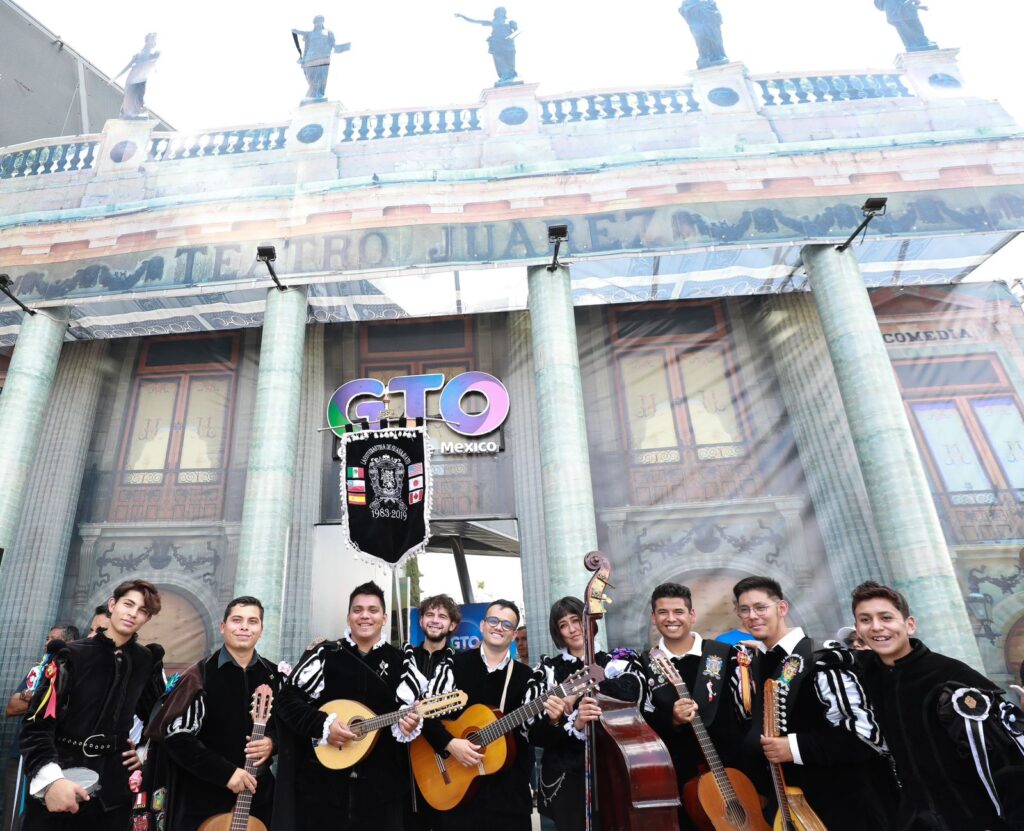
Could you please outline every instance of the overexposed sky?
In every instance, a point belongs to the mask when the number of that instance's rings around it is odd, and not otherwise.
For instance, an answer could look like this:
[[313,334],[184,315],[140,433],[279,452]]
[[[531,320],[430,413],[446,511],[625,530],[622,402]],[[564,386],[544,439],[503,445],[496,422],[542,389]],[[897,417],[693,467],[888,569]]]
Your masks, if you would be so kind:
[[[339,42],[352,41],[352,51],[334,57],[327,95],[354,111],[473,103],[496,80],[485,40],[489,30],[454,18],[456,10],[477,18],[490,18],[494,4],[483,0],[384,0],[356,3],[298,0],[204,0],[110,2],[106,0],[21,0],[21,6],[107,74],[116,75],[142,46],[146,32],[157,32],[161,58],[147,94],[147,104],[180,131],[287,120],[304,94],[305,84],[290,33],[291,28],[310,28],[314,14],[322,13]],[[508,13],[522,29],[517,41],[519,74],[525,81],[539,83],[541,96],[599,88],[662,86],[685,82],[696,61],[696,49],[678,9],[680,0],[507,0]],[[719,0],[727,55],[753,72],[889,69],[903,45],[871,0]],[[1020,36],[1024,26],[1023,0],[927,0],[928,11],[921,13],[928,35],[942,47],[961,48],[960,64],[970,87],[977,95],[999,99],[1024,124],[1024,90],[1021,82]]]

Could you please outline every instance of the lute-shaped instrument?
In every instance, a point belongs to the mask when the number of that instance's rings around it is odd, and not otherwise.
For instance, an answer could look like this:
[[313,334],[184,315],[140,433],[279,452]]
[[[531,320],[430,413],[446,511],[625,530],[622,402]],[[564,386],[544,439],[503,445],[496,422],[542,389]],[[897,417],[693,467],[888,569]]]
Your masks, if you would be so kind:
[[[701,831],[770,831],[761,813],[759,796],[751,781],[740,770],[725,768],[698,712],[691,725],[709,771],[692,779],[684,786],[683,801],[688,814]],[[651,663],[674,687],[679,698],[692,700],[692,695],[673,663],[661,650],[655,648],[650,651]]]
[[314,751],[318,759],[325,767],[336,770],[352,767],[368,755],[375,745],[381,729],[389,728],[407,715],[414,713],[425,719],[436,718],[463,708],[468,700],[467,694],[459,690],[455,690],[434,696],[387,714],[377,715],[364,705],[355,701],[340,699],[330,701],[318,708],[323,712],[336,715],[337,719],[356,735],[356,739],[350,741],[340,748],[327,744],[317,746]]
[[[774,831],[827,831],[826,827],[807,801],[802,788],[786,785],[781,764],[769,762],[774,791],[779,806],[773,826]],[[784,709],[785,687],[777,680],[769,679],[764,682],[764,735],[768,738],[778,738],[785,735],[785,718]]]

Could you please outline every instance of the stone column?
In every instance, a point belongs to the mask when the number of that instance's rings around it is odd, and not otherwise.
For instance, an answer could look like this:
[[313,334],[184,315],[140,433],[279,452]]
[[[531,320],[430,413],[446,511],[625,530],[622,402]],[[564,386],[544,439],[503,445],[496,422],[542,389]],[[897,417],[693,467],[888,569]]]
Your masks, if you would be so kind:
[[[61,308],[24,316],[0,400],[0,421],[4,437],[0,444],[0,469],[3,473],[3,486],[0,490],[0,548],[10,549],[14,542],[30,473],[36,461],[44,419],[44,410],[48,402],[69,318],[69,309]],[[82,414],[70,411],[63,414],[67,419],[75,419]]]
[[325,423],[326,399],[324,364],[324,325],[307,326],[300,411],[300,419],[296,426],[297,440],[297,475],[295,481],[287,581],[288,590],[282,627],[281,654],[270,657],[294,663],[313,637],[310,599],[313,581],[313,557],[315,526],[320,516],[323,480],[321,467],[325,453],[330,453],[332,434],[317,431]]
[[596,524],[574,313],[568,268],[560,267],[552,273],[545,265],[528,268],[529,301],[536,386],[537,429],[542,488],[546,554],[550,597],[579,596],[588,579],[583,563],[584,554],[597,547]]
[[547,626],[547,613],[554,598],[550,595],[547,562],[545,558],[545,531],[540,467],[537,461],[542,458],[536,416],[537,393],[531,347],[531,320],[527,312],[510,312],[509,317],[510,370],[507,384],[511,401],[511,416],[508,423],[506,445],[512,452],[513,478],[526,618],[528,623],[531,661],[542,654],[552,654],[553,648]]
[[[26,494],[19,522],[4,558],[0,586],[0,689],[11,691],[39,659],[46,632],[57,622],[83,479],[103,381],[103,372],[109,341],[99,340],[83,344],[69,344],[63,352],[45,413],[40,405],[35,431],[42,436],[26,482],[18,488]],[[0,746],[7,747],[7,737],[17,730],[19,722],[8,718],[2,728]],[[35,341],[19,340],[16,351]],[[80,626],[91,618],[66,620]],[[11,388],[5,388],[0,400],[6,399]],[[12,428],[12,435],[22,428]]]
[[870,506],[832,364],[828,356],[825,336],[810,294],[795,292],[768,297],[758,321],[761,336],[773,358],[780,389],[824,542],[827,559],[840,609],[839,620],[849,622],[848,600],[850,591],[863,580],[890,580],[888,568],[881,559]]
[[871,303],[856,260],[851,250],[840,253],[831,245],[806,245],[801,252],[831,357],[876,526],[883,561],[892,576],[894,586],[910,598],[922,638],[935,650],[957,657],[975,667],[983,664],[959,585],[958,585],[925,473]]
[[235,580],[235,595],[253,595],[262,600],[265,610],[261,652],[279,658],[282,644],[282,609],[288,569],[287,554],[290,546],[294,485],[299,439],[298,434],[306,325],[306,289],[301,287],[281,291],[275,287],[268,290],[262,333],[256,396],[240,536],[240,548]]

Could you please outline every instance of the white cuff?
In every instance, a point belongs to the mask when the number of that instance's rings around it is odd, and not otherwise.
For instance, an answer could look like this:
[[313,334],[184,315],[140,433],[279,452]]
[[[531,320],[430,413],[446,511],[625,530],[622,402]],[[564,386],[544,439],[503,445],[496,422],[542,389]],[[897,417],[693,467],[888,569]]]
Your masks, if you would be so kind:
[[789,745],[793,758],[793,762],[798,765],[802,765],[803,764],[797,740],[797,734],[789,734],[787,737]]
[[567,717],[563,728],[569,735],[574,737],[581,741],[586,741],[586,733],[580,731],[575,728],[575,722],[578,715],[578,710],[574,710]]
[[625,673],[629,666],[628,661],[621,659],[616,659],[608,662],[604,669],[605,677],[607,679],[613,679]]
[[401,743],[408,743],[414,741],[421,734],[423,727],[423,720],[422,717],[413,732],[409,736],[402,732],[400,725],[396,723],[391,726],[391,731],[396,740]]
[[326,716],[323,728],[322,736],[316,743],[316,745],[321,746],[326,745],[331,725],[337,720],[337,714],[331,713]]
[[30,783],[29,788],[30,794],[34,797],[41,798],[45,789],[54,782],[64,777],[63,771],[55,761],[44,765],[33,778]]

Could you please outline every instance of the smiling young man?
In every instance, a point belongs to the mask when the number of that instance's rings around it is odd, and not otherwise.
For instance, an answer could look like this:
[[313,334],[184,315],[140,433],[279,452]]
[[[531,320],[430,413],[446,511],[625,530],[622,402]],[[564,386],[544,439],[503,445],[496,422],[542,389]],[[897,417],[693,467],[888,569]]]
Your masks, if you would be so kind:
[[[57,650],[33,696],[20,739],[32,799],[27,802],[23,830],[82,829],[89,831],[120,831],[127,827],[131,802],[128,768],[139,764],[128,737],[134,715],[147,720],[161,685],[153,680],[161,674],[163,649],[155,645],[144,647],[137,643],[139,629],[160,610],[160,594],[152,584],[143,580],[121,582],[108,602],[110,618],[108,627],[91,638],[74,641]],[[64,776],[66,769],[88,767],[98,774],[100,791],[90,798],[83,787]]]
[[[451,675],[455,653],[448,641],[451,634],[456,631],[462,619],[461,610],[453,598],[446,594],[439,594],[422,599],[418,611],[418,624],[423,635],[423,642],[416,646],[407,643],[404,648],[405,658],[403,674],[398,696],[404,701],[421,700],[429,695],[430,689],[450,686],[447,678]],[[441,827],[441,818],[417,790],[415,801],[410,803],[406,815],[406,826],[417,831],[430,831]],[[423,731],[434,731],[431,735],[445,735],[443,727],[429,722],[424,724]]]
[[[164,744],[171,763],[167,823],[168,831],[194,831],[210,816],[231,812],[237,795],[245,789],[254,794],[251,814],[265,823],[270,823],[274,781],[268,765],[274,752],[273,720],[264,739],[250,741],[253,728],[251,713],[253,692],[264,683],[276,694],[281,681],[276,667],[255,649],[263,631],[263,606],[256,597],[242,596],[228,602],[220,627],[223,645],[207,658],[188,668],[156,714],[148,732]],[[258,771],[256,778],[244,770],[247,757],[255,761]]]
[[894,589],[874,582],[863,583],[852,592],[852,606],[858,634],[872,651],[856,653],[860,677],[877,710],[881,728],[890,746],[901,784],[900,829],[943,831],[974,829],[1001,831],[1024,828],[1024,712],[1003,699],[1003,692],[987,678],[960,661],[931,651],[914,636],[917,627],[905,597]]
[[[810,805],[830,831],[874,831],[887,828],[896,798],[883,742],[875,717],[852,670],[818,663],[812,640],[798,627],[788,626],[789,605],[778,582],[766,576],[752,576],[739,581],[732,590],[741,624],[764,646],[764,652],[741,648],[734,677],[739,708],[750,716],[743,742],[743,768],[775,809],[767,762],[782,764],[787,784],[802,788]],[[764,737],[764,683],[775,679],[786,726],[782,738]],[[749,679],[751,689],[744,689]]]
[[340,720],[319,710],[320,706],[337,698],[361,702],[378,715],[393,712],[403,704],[397,693],[403,674],[403,653],[386,641],[383,631],[388,621],[383,591],[376,583],[368,582],[356,587],[350,595],[346,631],[341,640],[316,643],[309,647],[283,684],[275,710],[280,736],[282,725],[290,730],[295,742],[288,748],[282,735],[282,762],[279,772],[279,788],[275,800],[274,831],[318,831],[342,826],[347,831],[402,831],[405,800],[408,793],[409,769],[396,737],[410,738],[419,719],[407,718],[392,730],[379,730],[373,750],[352,768],[338,771],[326,768],[316,758],[313,748],[320,743],[342,748],[357,738]]
[[[646,719],[666,744],[672,757],[681,795],[684,786],[706,763],[692,728],[693,719],[699,714],[725,766],[735,766],[734,754],[740,738],[740,720],[726,686],[734,651],[728,644],[705,639],[693,629],[698,620],[690,589],[678,583],[664,583],[655,588],[651,596],[651,621],[660,635],[657,647],[673,664],[690,691],[692,699],[681,699],[673,686],[651,662],[649,650],[641,659],[648,686],[644,709]],[[685,831],[697,827],[682,806],[679,812],[680,830]]]
[[[440,692],[457,689],[467,692],[469,704],[482,704],[508,713],[537,696],[540,691],[540,678],[525,664],[512,660],[510,646],[520,621],[520,613],[514,602],[501,599],[491,603],[486,610],[481,627],[482,644],[479,650],[471,650],[456,655],[451,679]],[[532,757],[524,731],[516,731],[506,736],[506,741],[515,743],[513,763],[503,770],[479,779],[479,787],[458,806],[445,814],[442,826],[448,831],[531,831],[530,817],[533,807],[529,779]],[[424,736],[435,750],[448,759],[447,763],[475,767],[482,759],[481,748],[468,740],[451,736],[442,726],[440,734],[425,727]]]

